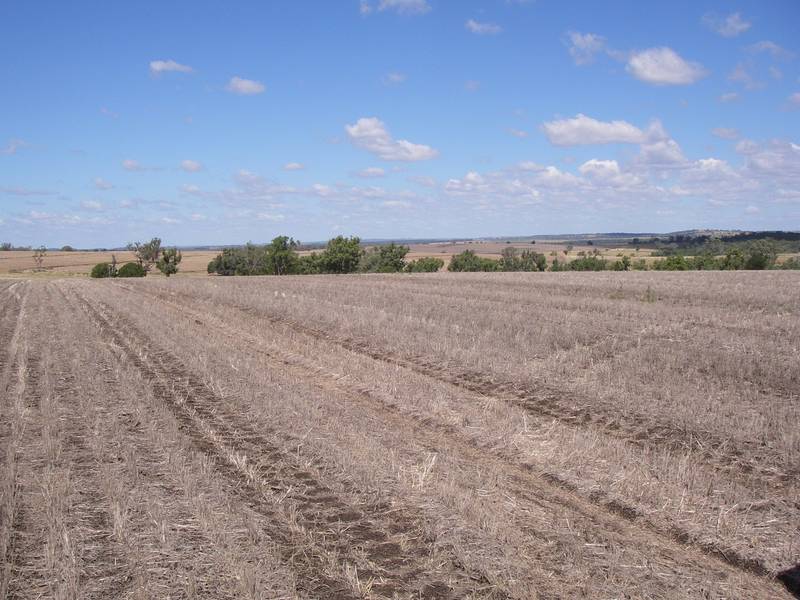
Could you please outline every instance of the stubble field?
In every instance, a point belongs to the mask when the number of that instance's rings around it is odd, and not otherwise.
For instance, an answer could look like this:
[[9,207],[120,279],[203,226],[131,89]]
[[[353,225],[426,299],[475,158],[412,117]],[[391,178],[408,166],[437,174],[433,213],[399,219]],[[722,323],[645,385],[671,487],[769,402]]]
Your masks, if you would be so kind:
[[0,598],[791,598],[778,576],[800,564],[800,275],[789,272],[608,273],[521,273],[112,280],[62,279],[0,281]]

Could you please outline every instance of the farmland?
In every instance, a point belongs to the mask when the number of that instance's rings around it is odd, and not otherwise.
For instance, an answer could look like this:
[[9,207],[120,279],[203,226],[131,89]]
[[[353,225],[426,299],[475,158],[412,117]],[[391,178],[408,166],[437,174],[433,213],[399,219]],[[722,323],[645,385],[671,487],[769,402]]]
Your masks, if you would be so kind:
[[800,280],[796,272],[499,273],[112,280],[37,278],[0,281],[0,598],[614,598],[791,598],[776,576],[800,563]]

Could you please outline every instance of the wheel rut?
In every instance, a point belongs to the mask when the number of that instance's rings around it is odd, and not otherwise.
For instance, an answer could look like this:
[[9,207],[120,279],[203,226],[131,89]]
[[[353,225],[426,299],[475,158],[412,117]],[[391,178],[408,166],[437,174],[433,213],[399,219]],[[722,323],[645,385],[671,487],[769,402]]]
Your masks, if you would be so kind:
[[[352,585],[326,574],[331,571],[314,549],[340,556],[342,561],[354,567],[352,572],[372,594],[390,598],[397,594],[428,598],[459,598],[476,583],[452,564],[432,570],[429,564],[431,548],[423,536],[421,524],[408,512],[383,503],[354,506],[307,469],[294,465],[290,457],[262,431],[257,431],[238,415],[226,408],[227,403],[184,367],[177,357],[157,348],[131,324],[118,314],[112,316],[105,307],[76,294],[80,305],[101,329],[101,336],[113,343],[150,384],[156,398],[169,408],[195,446],[215,460],[222,475],[234,479],[249,506],[272,519],[275,529],[269,532],[271,538],[285,548],[285,559],[300,574],[311,595],[335,598],[355,598]],[[296,527],[309,533],[312,548],[298,547],[297,533],[287,524],[287,506]],[[503,597],[496,594],[482,594],[482,597]]]
[[[489,457],[486,449],[479,447],[456,428],[404,413],[380,396],[362,387],[355,389],[342,383],[341,375],[325,372],[295,355],[261,347],[262,343],[247,332],[228,323],[215,322],[214,318],[169,297],[159,297],[162,301],[176,307],[176,314],[214,328],[217,333],[235,340],[248,342],[250,348],[283,369],[295,369],[321,389],[336,390],[364,403],[365,407],[378,405],[397,428],[412,428],[411,435],[429,445],[432,450],[440,448],[444,439],[475,464],[490,464],[503,470],[512,484],[512,491],[518,499],[537,504],[566,507],[584,520],[589,529],[599,529],[608,537],[642,548],[643,552],[654,551],[676,563],[706,564],[707,572],[726,578],[737,570],[764,577],[763,583],[768,589],[771,585],[771,573],[761,561],[711,543],[698,541],[679,528],[666,528],[649,520],[637,510],[596,490],[589,498],[579,494],[575,488],[554,473],[536,473],[523,465],[510,463],[502,456]],[[297,323],[271,318],[272,323],[288,326],[294,330],[376,360],[407,368],[446,383],[452,383],[428,365],[408,364],[405,359],[374,352],[352,342],[334,339],[326,333]],[[463,388],[484,393],[485,387],[472,389],[460,384]]]

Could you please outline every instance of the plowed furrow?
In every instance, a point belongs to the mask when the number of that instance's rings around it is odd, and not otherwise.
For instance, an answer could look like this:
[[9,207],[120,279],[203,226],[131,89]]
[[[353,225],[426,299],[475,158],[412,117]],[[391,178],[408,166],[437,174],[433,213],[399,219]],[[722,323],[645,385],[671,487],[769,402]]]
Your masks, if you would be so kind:
[[[649,520],[646,516],[599,491],[586,498],[577,494],[574,488],[554,474],[539,475],[524,466],[510,463],[503,457],[481,448],[456,428],[404,413],[380,396],[362,387],[355,389],[344,384],[340,374],[329,373],[295,355],[261,347],[260,341],[246,331],[226,323],[217,323],[215,319],[183,304],[161,298],[176,307],[175,316],[182,314],[184,319],[194,319],[214,328],[217,334],[248,345],[249,350],[260,354],[284,370],[296,370],[304,379],[325,390],[335,390],[363,403],[366,409],[378,405],[395,428],[409,430],[409,436],[435,450],[442,448],[444,439],[450,447],[456,447],[463,458],[476,465],[484,464],[505,472],[515,498],[519,501],[547,507],[554,512],[567,507],[573,514],[571,518],[587,530],[587,542],[597,538],[613,540],[622,547],[638,547],[643,554],[655,554],[685,568],[690,564],[699,565],[706,564],[706,570],[697,573],[715,573],[723,579],[733,574],[732,568],[767,577],[770,572],[759,559],[742,555],[711,543],[699,541],[678,528],[668,528]],[[375,355],[362,349],[344,348],[383,361],[383,355]],[[331,341],[327,334],[312,329],[315,338]],[[390,357],[391,364],[408,367],[394,357]],[[303,325],[289,322],[304,332],[309,328]],[[700,550],[709,557],[692,553],[692,549]]]
[[[532,415],[554,419],[568,426],[582,428],[590,427],[609,437],[643,449],[659,449],[678,452],[690,452],[714,468],[749,482],[757,477],[766,488],[784,488],[795,485],[800,477],[800,465],[792,469],[780,469],[766,457],[762,460],[753,458],[763,456],[764,446],[718,437],[708,431],[695,431],[679,428],[670,423],[660,423],[649,417],[606,410],[603,406],[584,399],[566,395],[563,391],[541,382],[535,387],[521,385],[496,375],[469,371],[461,365],[429,357],[403,355],[375,346],[364,340],[340,336],[328,331],[291,319],[242,306],[226,305],[226,310],[259,316],[272,324],[382,362],[408,369],[418,374],[491,398],[507,402],[526,410]],[[193,299],[177,292],[167,295],[121,285],[126,290],[185,307],[195,303]]]
[[[225,409],[225,403],[186,370],[176,357],[153,348],[147,339],[116,314],[112,328],[106,315],[84,299],[80,300],[85,309],[151,384],[155,395],[170,407],[198,448],[228,465],[227,474],[235,474],[255,495],[250,499],[253,507],[261,511],[268,510],[277,520],[282,518],[270,504],[276,503],[276,492],[282,492],[285,499],[293,500],[298,523],[313,534],[314,542],[327,552],[335,552],[346,560],[356,549],[365,555],[370,567],[360,572],[359,578],[375,580],[371,589],[389,597],[396,593],[418,593],[425,597],[451,597],[450,587],[432,576],[425,560],[430,553],[427,542],[421,538],[419,523],[391,509],[391,522],[386,522],[389,506],[354,506],[308,472],[293,466],[285,453],[261,432],[257,432],[237,415]],[[307,564],[304,576],[318,580],[313,592],[347,596],[348,591],[341,585],[322,576],[322,567],[313,555],[305,554],[302,558]],[[449,583],[461,581],[468,586],[469,577],[450,568],[443,576]],[[291,535],[284,531],[275,531],[272,535],[291,550]],[[404,540],[405,550],[401,552],[401,544],[394,540],[401,536]],[[293,564],[300,559],[291,551]]]

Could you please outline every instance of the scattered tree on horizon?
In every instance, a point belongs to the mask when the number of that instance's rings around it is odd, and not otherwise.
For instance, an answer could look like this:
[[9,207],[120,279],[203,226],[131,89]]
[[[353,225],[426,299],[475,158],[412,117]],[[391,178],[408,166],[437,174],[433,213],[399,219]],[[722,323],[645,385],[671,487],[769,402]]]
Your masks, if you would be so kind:
[[[178,266],[182,259],[182,253],[175,247],[163,249],[160,256],[156,263],[157,268],[167,277],[177,273],[179,269]],[[159,241],[159,249],[160,247],[160,239]]]

